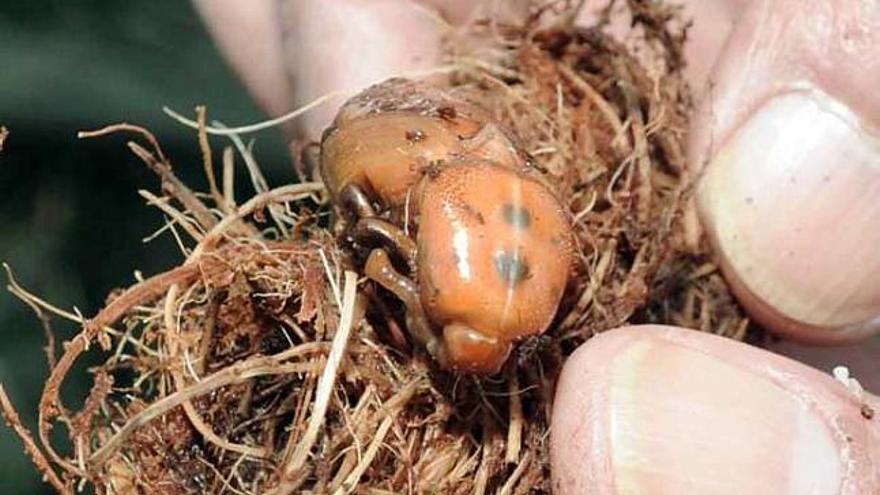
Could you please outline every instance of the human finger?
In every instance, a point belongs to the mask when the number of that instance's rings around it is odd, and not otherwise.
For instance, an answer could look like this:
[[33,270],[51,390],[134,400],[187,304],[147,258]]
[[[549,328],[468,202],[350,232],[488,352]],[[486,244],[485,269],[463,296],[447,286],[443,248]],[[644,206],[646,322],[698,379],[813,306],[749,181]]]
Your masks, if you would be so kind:
[[751,493],[774,494],[810,494],[876,493],[880,488],[880,401],[823,373],[772,353],[710,334],[663,326],[638,326],[609,331],[588,341],[567,360],[557,387],[551,426],[551,462],[555,494],[600,494],[661,493],[716,495]]
[[730,285],[754,318],[772,330],[798,340],[815,343],[833,343],[855,340],[880,331],[880,260],[875,251],[880,242],[880,192],[880,94],[875,88],[880,72],[880,4],[869,0],[752,1],[728,40],[710,77],[711,87],[692,126],[689,161],[699,175],[698,206]]

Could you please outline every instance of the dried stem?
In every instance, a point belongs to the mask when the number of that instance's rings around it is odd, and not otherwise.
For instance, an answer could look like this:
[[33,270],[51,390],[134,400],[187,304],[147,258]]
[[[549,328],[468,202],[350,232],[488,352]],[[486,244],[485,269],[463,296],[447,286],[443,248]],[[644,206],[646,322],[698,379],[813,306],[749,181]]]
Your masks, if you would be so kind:
[[44,480],[48,482],[57,492],[63,495],[72,495],[73,491],[71,486],[62,482],[43,453],[36,444],[30,433],[21,421],[4,388],[0,383],[0,407],[2,407],[2,413],[7,425],[14,430],[16,434],[21,440],[27,453],[40,473],[44,476]]
[[130,418],[122,428],[109,440],[91,455],[87,462],[91,466],[100,465],[107,461],[110,457],[133,432],[156,418],[189,400],[221,387],[247,381],[258,376],[308,372],[324,363],[285,363],[286,360],[300,355],[323,351],[325,347],[319,343],[305,344],[276,355],[251,358],[228,366],[198,382],[164,397]]
[[509,392],[510,416],[507,439],[507,447],[505,460],[509,463],[515,463],[519,459],[521,446],[521,441],[523,425],[523,418],[522,403],[517,375],[515,369],[509,368]]
[[[263,458],[267,456],[266,449],[231,442],[217,435],[210,425],[206,424],[190,400],[185,400],[182,405],[185,413],[193,426],[206,440],[222,449],[257,458]],[[165,300],[163,316],[170,349],[169,355],[174,356],[182,355],[181,351],[175,348],[177,344],[180,331],[175,315],[176,309],[177,295],[179,291],[179,285],[175,284],[168,289]],[[172,375],[178,390],[185,388],[185,379],[180,367],[176,366],[172,368]]]
[[171,218],[171,221],[176,223],[182,227],[193,240],[197,242],[202,240],[204,233],[199,231],[197,222],[192,221],[183,213],[168,204],[167,200],[158,197],[146,190],[138,190],[139,195],[146,199],[148,205],[155,206]]
[[160,162],[168,164],[168,160],[157,140],[153,134],[143,127],[126,123],[118,123],[95,130],[89,131],[81,131],[77,133],[77,137],[81,139],[86,138],[91,138],[109,135],[121,132],[133,132],[141,135],[150,143]]
[[222,161],[223,163],[223,197],[224,195],[227,210],[235,209],[236,204],[235,197],[234,152],[233,148],[226,146],[224,149]]
[[[317,98],[311,102],[286,114],[276,118],[250,125],[226,129],[222,128],[208,127],[204,128],[207,134],[216,135],[222,135],[245,134],[259,131],[277,126],[293,120],[321,105],[346,94],[344,91],[334,91]],[[177,112],[167,107],[163,107],[163,111],[168,115],[182,124],[194,129],[199,129],[199,123],[183,116]]]
[[59,397],[60,389],[66,376],[76,360],[98,336],[105,326],[111,325],[115,322],[133,306],[147,302],[161,296],[171,284],[190,282],[198,273],[198,267],[194,264],[186,264],[132,286],[111,302],[92,319],[85,323],[83,330],[66,345],[64,352],[48,378],[40,400],[38,424],[39,438],[51,459],[69,471],[81,476],[86,476],[80,468],[63,459],[51,446],[50,435],[52,428],[51,421],[65,411]]
[[313,192],[323,190],[323,184],[317,183],[303,183],[283,186],[255,196],[242,205],[235,213],[225,217],[210,230],[190,255],[190,260],[196,259],[205,251],[213,247],[236,222],[273,202],[292,201],[307,197]]
[[177,199],[189,212],[193,214],[204,229],[209,229],[217,223],[216,219],[210,211],[191,189],[181,182],[173,173],[170,164],[164,161],[157,161],[153,154],[134,142],[127,142],[128,147],[152,170],[159,175],[163,183],[163,189]]
[[206,110],[205,106],[200,105],[196,107],[198,130],[198,139],[203,160],[203,164],[205,175],[208,181],[210,193],[216,205],[225,210],[226,204],[219,190],[215,176],[213,164],[212,153],[208,139],[206,129]]
[[498,492],[498,495],[506,495],[510,494],[518,481],[529,464],[531,459],[531,452],[527,452],[519,462],[513,472]]
[[357,280],[357,276],[354,272],[346,271],[342,303],[340,309],[341,319],[334,338],[327,364],[318,382],[316,399],[307,429],[302,439],[285,462],[282,470],[284,479],[294,476],[302,467],[316,439],[327,409],[336,379],[337,371],[347,348],[348,338],[353,326]]

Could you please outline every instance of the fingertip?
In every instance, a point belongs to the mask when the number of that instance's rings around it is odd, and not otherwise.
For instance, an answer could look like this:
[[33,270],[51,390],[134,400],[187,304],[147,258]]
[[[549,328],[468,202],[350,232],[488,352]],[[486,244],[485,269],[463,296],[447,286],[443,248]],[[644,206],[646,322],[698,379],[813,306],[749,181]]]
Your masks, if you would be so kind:
[[238,0],[193,0],[193,3],[219,48],[223,53],[262,109],[272,116],[280,115],[290,110],[293,102],[286,69],[283,62],[281,25],[277,21],[276,2],[272,0],[251,0],[245,3]]
[[284,51],[297,106],[302,106],[328,93],[339,93],[338,97],[303,116],[304,133],[311,138],[317,138],[331,121],[338,107],[347,96],[390,77],[428,71],[437,66],[441,52],[442,26],[434,13],[412,2],[397,0],[379,0],[368,2],[353,0],[302,0],[287,3],[283,16],[285,27]]
[[614,330],[589,341],[570,358],[559,381],[552,420],[551,446],[554,486],[558,493],[666,493],[689,494],[777,493],[872,493],[880,488],[880,480],[876,477],[878,425],[861,414],[865,401],[828,376],[780,356],[712,335],[669,327],[643,326]]
[[864,0],[845,0],[836,2],[753,1],[738,23],[713,71],[713,85],[692,125],[689,160],[699,180],[696,196],[703,223],[733,290],[753,318],[772,331],[803,342],[830,344],[850,342],[880,332],[880,261],[873,248],[880,243],[880,204],[875,200],[880,189],[880,120],[880,100],[875,91],[869,92],[880,72],[874,50],[879,30],[865,27],[880,27],[878,11],[866,12]]

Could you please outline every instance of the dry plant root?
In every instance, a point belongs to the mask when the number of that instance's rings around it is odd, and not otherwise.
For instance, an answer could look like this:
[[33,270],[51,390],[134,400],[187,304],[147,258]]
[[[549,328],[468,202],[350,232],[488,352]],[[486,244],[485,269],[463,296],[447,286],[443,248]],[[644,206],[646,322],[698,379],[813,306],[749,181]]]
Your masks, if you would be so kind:
[[[127,144],[160,179],[161,191],[140,193],[167,221],[158,234],[175,235],[183,253],[181,265],[110,295],[106,306],[91,318],[56,307],[24,289],[9,273],[9,290],[32,308],[47,330],[50,374],[42,394],[36,436],[26,430],[1,387],[0,407],[39,471],[58,493],[68,494],[87,484],[100,494],[286,493],[550,493],[547,435],[555,381],[565,357],[592,335],[627,323],[654,322],[681,325],[743,339],[749,334],[748,324],[686,221],[692,185],[684,167],[684,136],[691,104],[681,70],[685,22],[661,4],[632,0],[622,7],[635,15],[630,39],[615,42],[600,27],[572,27],[573,6],[563,2],[543,4],[523,27],[476,22],[463,41],[450,38],[449,80],[439,86],[482,121],[497,122],[496,129],[467,144],[488,160],[527,159],[536,178],[552,186],[570,223],[576,269],[569,274],[568,288],[544,334],[523,338],[497,375],[478,376],[443,370],[414,340],[414,325],[399,300],[363,275],[364,254],[338,244],[327,219],[331,212],[322,184],[314,181],[317,143],[298,143],[297,183],[271,189],[241,135],[278,122],[229,129],[208,121],[204,107],[191,119],[174,114],[197,132],[208,191],[196,192],[177,178],[169,158],[149,131],[127,123],[83,134],[83,138],[130,132],[138,139]],[[403,214],[392,219],[355,194],[345,200],[378,219],[364,224],[398,252],[379,267],[418,268],[418,249],[406,238],[420,226],[408,212],[406,187],[400,197]],[[81,356],[96,346],[104,361],[91,370],[94,385],[77,410],[61,403],[61,388]],[[83,329],[56,354],[50,328],[54,317],[75,321]],[[235,199],[235,162],[244,163],[257,195],[241,203]],[[73,448],[52,444],[52,431],[60,422]],[[230,139],[222,154],[215,154],[210,139]],[[410,112],[425,105],[402,93]],[[516,146],[494,146],[500,135]],[[453,155],[460,141],[449,139]],[[462,120],[460,132],[474,131]]]

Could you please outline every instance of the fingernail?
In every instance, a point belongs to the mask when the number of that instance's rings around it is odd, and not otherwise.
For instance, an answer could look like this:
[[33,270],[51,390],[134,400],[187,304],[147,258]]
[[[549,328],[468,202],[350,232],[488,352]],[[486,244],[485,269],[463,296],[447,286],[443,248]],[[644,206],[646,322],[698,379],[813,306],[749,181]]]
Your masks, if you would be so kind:
[[661,342],[641,342],[629,348],[615,364],[611,377],[611,423],[622,427],[612,429],[611,441],[615,480],[619,493],[792,493],[837,494],[840,481],[841,461],[830,430],[816,412],[770,381],[692,350]]
[[844,389],[825,375],[769,353],[711,335],[686,330],[657,327],[636,327],[606,333],[585,344],[567,363],[557,390],[551,441],[555,488],[558,493],[638,494],[651,493],[718,495],[753,493],[832,495],[873,486],[874,465],[863,460],[872,446],[863,420]]
[[835,341],[876,330],[880,323],[880,257],[876,254],[880,241],[880,142],[846,106],[817,89],[782,94],[766,102],[719,150],[705,169],[697,195],[702,216],[732,284],[765,325],[806,340]]

